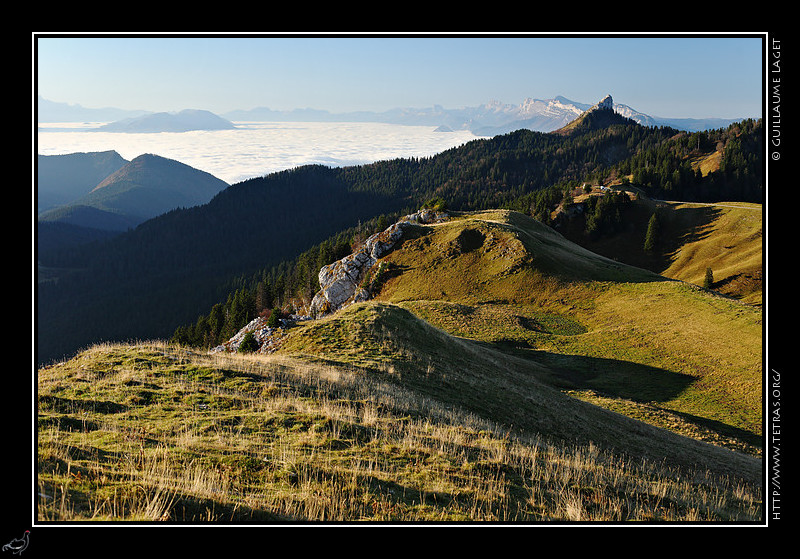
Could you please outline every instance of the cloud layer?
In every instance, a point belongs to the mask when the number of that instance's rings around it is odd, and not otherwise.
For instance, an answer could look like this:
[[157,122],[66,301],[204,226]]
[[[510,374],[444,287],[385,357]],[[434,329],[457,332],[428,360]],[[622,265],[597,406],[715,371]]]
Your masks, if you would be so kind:
[[364,164],[386,159],[429,156],[477,138],[469,131],[439,132],[428,126],[406,126],[376,123],[237,123],[237,130],[147,134],[133,134],[97,132],[66,125],[57,129],[45,124],[38,133],[37,153],[45,155],[114,150],[129,161],[145,152],[176,160],[209,173],[231,184],[247,179],[307,164],[319,164],[334,167]]

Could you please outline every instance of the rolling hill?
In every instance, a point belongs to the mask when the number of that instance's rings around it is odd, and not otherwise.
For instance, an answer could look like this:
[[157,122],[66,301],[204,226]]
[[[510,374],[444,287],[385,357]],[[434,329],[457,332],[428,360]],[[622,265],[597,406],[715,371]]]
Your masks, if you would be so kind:
[[36,189],[37,214],[71,202],[87,194],[107,177],[125,165],[127,161],[114,151],[105,152],[78,153],[59,155],[37,155],[36,172],[37,170]]
[[[663,275],[699,285],[703,284],[707,268],[712,272],[713,280],[711,287],[716,291],[754,305],[763,305],[763,277],[764,263],[763,240],[763,206],[756,204],[725,202],[716,204],[670,203],[675,213],[685,214],[691,224],[691,233],[686,235],[680,247],[671,253],[669,267],[663,270]],[[694,218],[693,214],[705,216],[701,219]],[[690,228],[684,225],[684,230]]]
[[[614,260],[650,270],[664,276],[703,286],[707,269],[711,270],[713,277],[711,288],[718,293],[758,306],[763,303],[763,272],[764,268],[763,231],[764,205],[742,202],[698,203],[654,200],[635,190],[629,190],[631,201],[624,210],[624,225],[614,232],[598,236],[586,234],[586,216],[579,212],[557,223],[556,229],[570,240],[596,253]],[[649,221],[654,214],[658,217],[661,231],[657,250],[647,251],[644,247]],[[587,197],[576,189],[575,204],[582,204]],[[624,186],[611,187],[624,192]]]
[[150,154],[143,154],[126,163],[115,171],[103,177],[90,191],[60,207],[40,214],[38,218],[41,222],[56,221],[98,229],[115,230],[125,230],[166,212],[183,207],[190,207],[206,203],[218,193],[228,187],[227,183],[205,172],[193,168],[177,161]]
[[[348,367],[277,356],[205,355],[158,343],[98,345],[69,360],[38,370],[36,516],[39,523],[77,522],[284,525],[288,523],[504,523],[669,523],[757,523],[764,515],[760,484],[714,473],[721,469],[751,477],[759,471],[758,459],[686,439],[565,396],[535,380],[539,367],[443,334],[398,307],[380,303],[350,307],[334,319],[344,326],[361,326],[387,349],[412,349],[431,359],[414,372],[402,366],[380,370]],[[597,444],[571,444],[559,439],[609,438],[630,452],[614,453]],[[701,469],[671,467],[657,458],[666,454],[683,461],[703,460]],[[497,413],[497,422],[485,417]]]

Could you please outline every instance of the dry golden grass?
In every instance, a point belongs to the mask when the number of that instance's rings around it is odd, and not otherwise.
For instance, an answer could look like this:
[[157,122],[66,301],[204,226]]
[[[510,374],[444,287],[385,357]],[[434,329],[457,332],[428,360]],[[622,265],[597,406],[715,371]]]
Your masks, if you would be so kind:
[[301,521],[324,522],[569,522],[580,521],[750,522],[761,520],[762,500],[758,487],[708,472],[672,469],[654,462],[611,454],[594,445],[553,444],[532,434],[524,437],[509,428],[395,383],[388,375],[282,357],[202,356],[164,344],[99,345],[70,360],[38,371],[39,408],[37,521],[46,522],[97,520],[274,524]]
[[701,169],[700,170],[703,176],[707,176],[711,172],[718,170],[722,156],[722,151],[716,151],[716,150],[708,154],[704,154],[691,158],[691,165],[693,170]]
[[[763,273],[763,218],[761,205],[736,202],[709,205],[691,204],[671,204],[671,210],[679,212],[684,209],[700,208],[710,208],[714,210],[713,218],[691,233],[680,247],[669,255],[670,264],[662,273],[666,276],[699,285],[703,285],[707,267],[712,269],[715,284],[714,289],[724,294],[731,294],[750,304],[761,305],[763,293],[761,278]],[[744,284],[745,279],[749,281],[750,286]]]

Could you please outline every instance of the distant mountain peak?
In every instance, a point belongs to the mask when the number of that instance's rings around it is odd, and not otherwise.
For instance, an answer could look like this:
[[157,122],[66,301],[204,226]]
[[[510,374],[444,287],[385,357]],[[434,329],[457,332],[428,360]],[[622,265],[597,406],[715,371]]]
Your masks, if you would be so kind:
[[192,109],[186,109],[176,113],[159,112],[145,115],[140,117],[120,120],[97,128],[98,131],[113,132],[144,133],[173,132],[185,132],[197,130],[224,130],[237,128],[233,123],[208,111]]
[[607,94],[601,101],[590,110],[597,109],[607,109],[614,110],[613,100],[611,95]]
[[608,94],[596,104],[581,114],[565,126],[554,131],[554,134],[566,135],[589,128],[594,129],[606,127],[612,124],[633,123],[637,122],[616,112],[614,105],[612,96]]
[[[221,191],[228,187],[227,183],[206,172],[177,161],[153,154],[143,154],[122,165],[99,182],[92,190],[54,210],[42,213],[39,217],[42,221],[68,221],[76,225],[106,229],[125,229],[176,208],[205,204]],[[109,225],[111,217],[116,217],[118,222],[116,226]],[[95,209],[90,212],[86,207]],[[102,216],[101,223],[98,216]]]

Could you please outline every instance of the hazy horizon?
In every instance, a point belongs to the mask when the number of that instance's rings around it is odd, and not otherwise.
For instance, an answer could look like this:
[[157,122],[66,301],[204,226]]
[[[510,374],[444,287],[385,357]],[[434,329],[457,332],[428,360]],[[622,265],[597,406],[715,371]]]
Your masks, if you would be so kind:
[[422,36],[412,37],[374,36],[234,36],[184,37],[180,35],[148,36],[34,36],[35,64],[33,75],[36,93],[49,100],[92,108],[112,107],[153,112],[174,112],[191,107],[221,114],[264,106],[277,111],[310,108],[337,113],[360,111],[380,112],[400,107],[474,107],[493,100],[517,106],[527,98],[546,99],[561,95],[576,102],[594,104],[609,92],[617,101],[649,115],[671,118],[744,118],[761,116],[763,105],[763,37],[756,34],[735,37],[710,35],[553,37],[543,36]]

